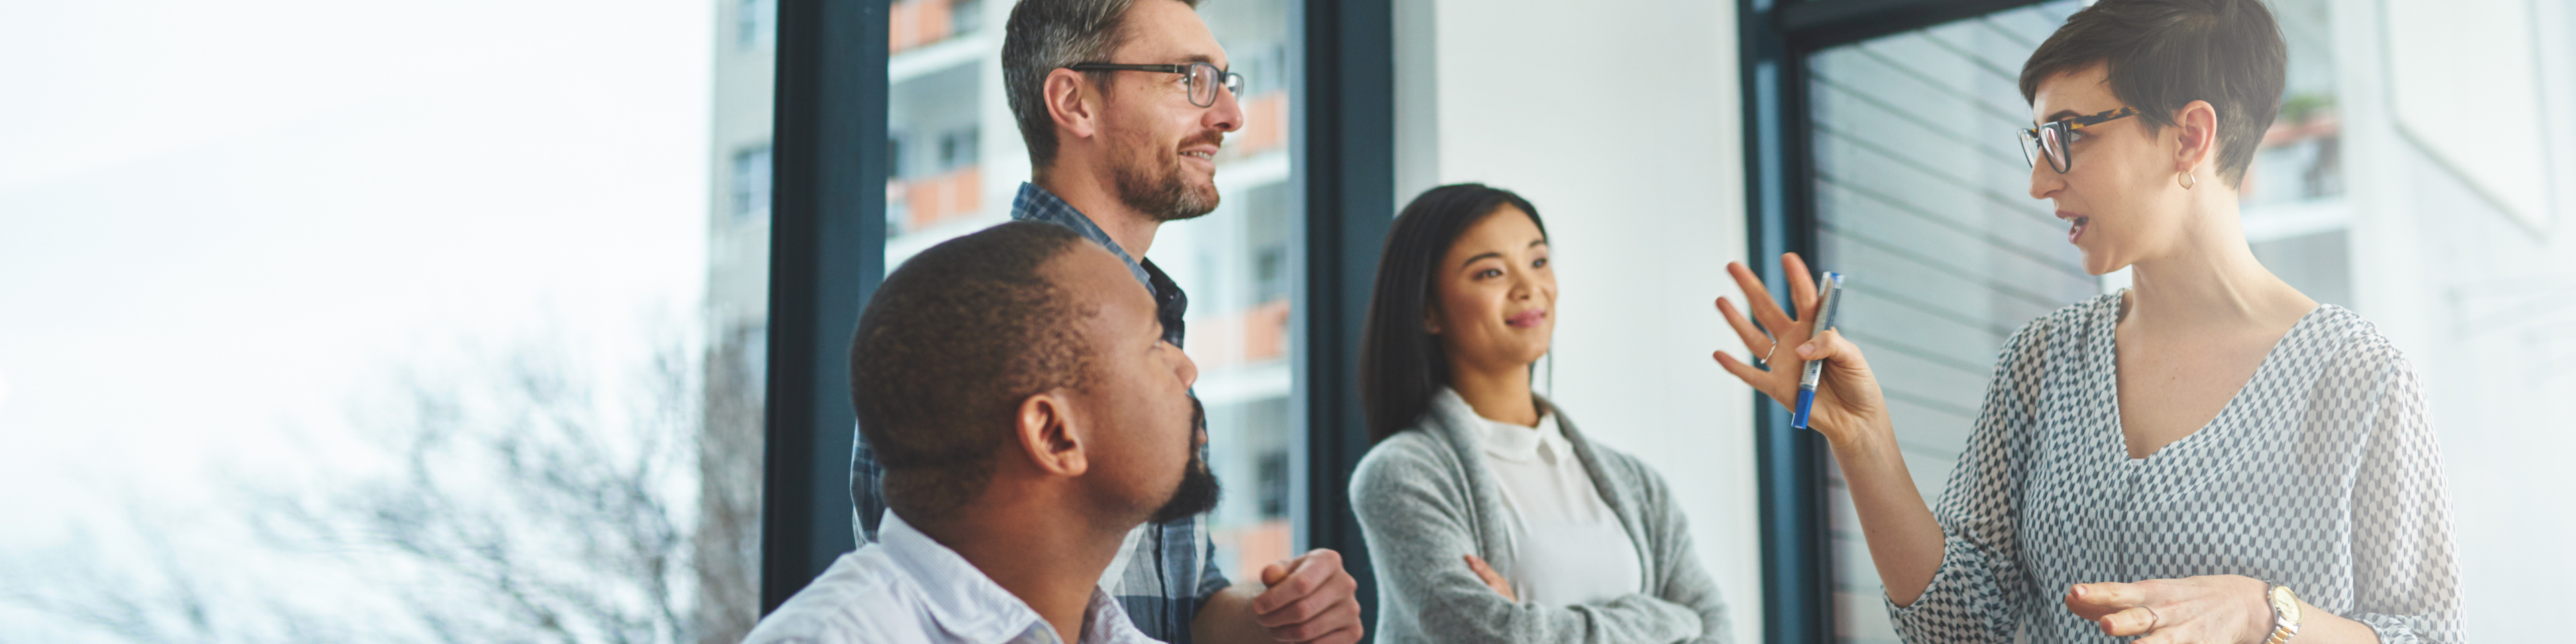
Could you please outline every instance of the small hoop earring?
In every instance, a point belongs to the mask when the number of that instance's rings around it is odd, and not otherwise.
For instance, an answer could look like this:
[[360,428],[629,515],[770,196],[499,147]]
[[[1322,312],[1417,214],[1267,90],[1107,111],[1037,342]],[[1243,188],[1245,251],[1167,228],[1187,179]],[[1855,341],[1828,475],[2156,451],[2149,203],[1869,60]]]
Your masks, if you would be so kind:
[[2196,184],[2196,178],[2192,173],[2186,172],[2178,173],[2177,182],[2180,186],[2187,190],[2194,188]]

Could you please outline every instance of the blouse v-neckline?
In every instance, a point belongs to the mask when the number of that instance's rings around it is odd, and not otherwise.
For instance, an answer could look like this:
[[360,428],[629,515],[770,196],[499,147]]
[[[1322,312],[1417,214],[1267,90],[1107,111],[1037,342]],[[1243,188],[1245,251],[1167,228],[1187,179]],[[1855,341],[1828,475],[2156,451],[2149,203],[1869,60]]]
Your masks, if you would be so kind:
[[[2229,398],[2218,413],[2194,431],[2159,447],[2143,457],[2129,457],[2119,388],[2117,331],[2125,301],[2125,290],[2117,296],[2110,298],[2100,315],[2108,316],[2108,320],[2095,326],[2099,336],[2093,361],[2103,367],[2089,370],[2109,382],[2100,384],[2109,392],[2111,407],[2109,418],[2111,431],[2101,436],[2118,463],[2130,467],[2143,467],[2188,459],[2203,444],[2221,440],[2238,428],[2250,424],[2240,418],[2248,393],[2269,380],[2285,376],[2278,371],[2287,368],[2281,364],[2285,351],[2316,326],[2321,314],[2333,307],[2321,303],[2306,313],[2269,348],[2255,371]],[[2186,450],[2175,456],[2162,458],[2178,449]]]

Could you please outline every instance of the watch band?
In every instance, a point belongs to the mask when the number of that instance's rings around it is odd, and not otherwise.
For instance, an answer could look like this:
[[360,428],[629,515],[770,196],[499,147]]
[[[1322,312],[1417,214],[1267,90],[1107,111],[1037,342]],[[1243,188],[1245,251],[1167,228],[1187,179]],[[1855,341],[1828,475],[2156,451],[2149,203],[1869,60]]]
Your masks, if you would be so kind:
[[2285,592],[2295,601],[2295,592],[2280,584],[2265,582],[2267,588],[2264,598],[2265,605],[2271,610],[2274,618],[2274,629],[2264,644],[2286,644],[2299,632],[2300,622],[2298,616],[2285,615],[2276,599]]
[[2276,625],[2275,629],[2266,641],[2266,644],[2286,644],[2296,633],[2296,627],[2289,625]]

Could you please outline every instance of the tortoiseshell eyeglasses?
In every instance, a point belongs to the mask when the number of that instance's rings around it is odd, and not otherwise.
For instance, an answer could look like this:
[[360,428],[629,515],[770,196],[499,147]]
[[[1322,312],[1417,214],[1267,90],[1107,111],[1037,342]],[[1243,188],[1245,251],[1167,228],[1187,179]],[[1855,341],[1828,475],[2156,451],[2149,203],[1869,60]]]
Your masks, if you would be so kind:
[[2018,130],[2021,146],[2026,162],[2036,166],[2038,159],[2044,156],[2056,172],[2065,173],[2071,169],[2072,161],[2071,144],[2083,136],[2082,128],[2136,115],[2138,111],[2133,107],[2125,107],[2089,115],[2079,116],[2045,123],[2034,128]]

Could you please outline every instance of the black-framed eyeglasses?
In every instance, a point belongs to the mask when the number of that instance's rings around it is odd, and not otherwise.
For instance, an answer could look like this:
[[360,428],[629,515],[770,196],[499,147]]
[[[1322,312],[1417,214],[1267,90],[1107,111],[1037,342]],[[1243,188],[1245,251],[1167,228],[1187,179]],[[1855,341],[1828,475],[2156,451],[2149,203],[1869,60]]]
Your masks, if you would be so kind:
[[1204,108],[1213,106],[1217,98],[1216,91],[1221,86],[1227,91],[1239,97],[1244,89],[1244,76],[1217,67],[1211,63],[1197,62],[1182,64],[1119,64],[1099,62],[1088,62],[1069,65],[1064,68],[1079,71],[1138,71],[1182,74],[1188,89],[1190,102],[1195,106]]
[[2043,155],[2058,174],[2068,172],[2072,166],[2071,143],[2083,136],[2082,128],[2136,115],[2138,111],[2133,107],[2124,107],[2093,114],[2044,123],[2034,128],[2018,130],[2022,150],[2026,161],[2034,166]]

